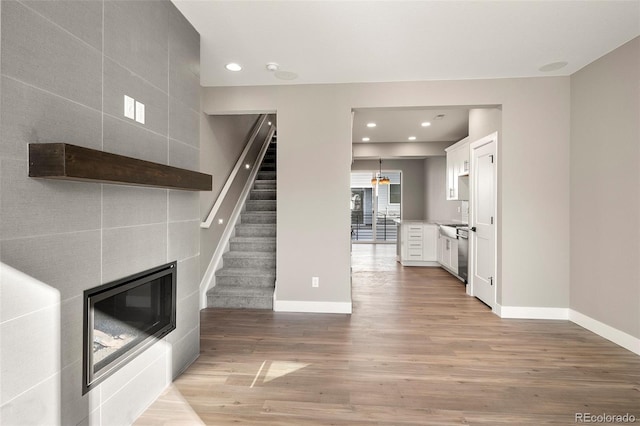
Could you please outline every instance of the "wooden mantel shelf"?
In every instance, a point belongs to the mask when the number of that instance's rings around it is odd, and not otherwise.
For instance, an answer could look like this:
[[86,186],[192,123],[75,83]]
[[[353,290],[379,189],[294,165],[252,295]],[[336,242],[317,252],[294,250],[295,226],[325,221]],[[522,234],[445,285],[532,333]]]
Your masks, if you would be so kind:
[[104,183],[157,187],[196,191],[212,191],[212,176],[207,174],[183,169],[92,149],[64,143],[47,143],[45,144],[29,144],[29,177],[40,178],[85,181]]

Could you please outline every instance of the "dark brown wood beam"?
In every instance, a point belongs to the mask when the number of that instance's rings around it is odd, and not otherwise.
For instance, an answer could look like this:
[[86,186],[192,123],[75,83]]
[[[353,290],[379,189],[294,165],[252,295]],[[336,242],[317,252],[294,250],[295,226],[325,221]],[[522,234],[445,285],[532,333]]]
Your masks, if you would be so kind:
[[174,167],[92,149],[64,143],[49,143],[45,144],[29,144],[29,177],[55,179],[156,187],[196,191],[210,191],[212,187],[212,176],[207,174]]

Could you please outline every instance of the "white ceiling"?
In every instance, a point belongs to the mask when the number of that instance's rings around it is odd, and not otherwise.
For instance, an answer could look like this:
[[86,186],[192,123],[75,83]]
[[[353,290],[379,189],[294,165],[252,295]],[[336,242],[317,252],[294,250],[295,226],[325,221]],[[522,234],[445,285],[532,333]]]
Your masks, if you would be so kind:
[[[640,34],[640,0],[622,1],[607,0],[591,1],[568,0],[505,1],[311,1],[173,0],[177,7],[201,34],[201,82],[203,86],[221,86],[401,81],[531,77],[546,75],[568,75]],[[279,62],[281,71],[296,73],[296,80],[281,80],[264,68],[267,62]],[[569,62],[565,68],[547,73],[539,71],[540,66],[559,61]],[[225,70],[224,64],[237,61],[245,68],[236,74]]]
[[[558,1],[554,0],[452,1],[316,1],[172,0],[201,35],[201,85],[206,86],[230,86],[471,79],[569,75],[640,34],[640,0]],[[355,110],[353,142],[358,143],[367,135],[382,153],[384,142],[406,142],[409,135],[417,136],[416,142],[454,142],[468,134],[468,110]],[[281,71],[298,75],[294,80],[281,79],[265,68],[268,62],[278,62]],[[538,71],[541,66],[560,61],[568,62],[567,67],[551,72]],[[243,70],[234,74],[223,67],[230,62],[241,63]],[[446,113],[446,118],[438,122],[431,120],[438,113]],[[364,124],[370,121],[378,122],[376,129],[368,129]],[[430,128],[419,127],[424,119],[433,122]]]
[[[374,144],[379,143],[396,143],[409,142],[408,137],[415,136],[415,142],[449,142],[454,143],[468,135],[468,116],[469,110],[465,108],[449,109],[435,109],[429,108],[417,109],[413,108],[371,109],[358,109],[354,111],[353,130],[353,143],[363,143],[362,138],[367,137],[371,139],[366,143]],[[427,127],[420,126],[424,122],[432,123]],[[367,127],[367,123],[375,123],[376,127]],[[435,117],[442,114],[442,118]]]

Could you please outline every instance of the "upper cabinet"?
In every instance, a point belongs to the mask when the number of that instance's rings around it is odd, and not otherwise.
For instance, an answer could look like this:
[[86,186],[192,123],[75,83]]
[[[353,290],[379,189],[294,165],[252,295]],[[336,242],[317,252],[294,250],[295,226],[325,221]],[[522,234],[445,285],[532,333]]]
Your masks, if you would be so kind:
[[468,136],[455,144],[445,149],[446,153],[446,200],[468,200],[468,179],[470,164],[470,156],[469,149],[470,141]]

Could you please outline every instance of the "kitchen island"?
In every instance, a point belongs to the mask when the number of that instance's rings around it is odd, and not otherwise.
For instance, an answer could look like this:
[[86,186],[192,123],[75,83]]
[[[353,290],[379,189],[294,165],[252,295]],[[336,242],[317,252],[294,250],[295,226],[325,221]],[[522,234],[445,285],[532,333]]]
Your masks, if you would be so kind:
[[437,253],[437,246],[439,229],[437,224],[433,222],[414,220],[396,220],[399,230],[397,240],[397,261],[404,266],[428,266],[435,267],[439,266]]

